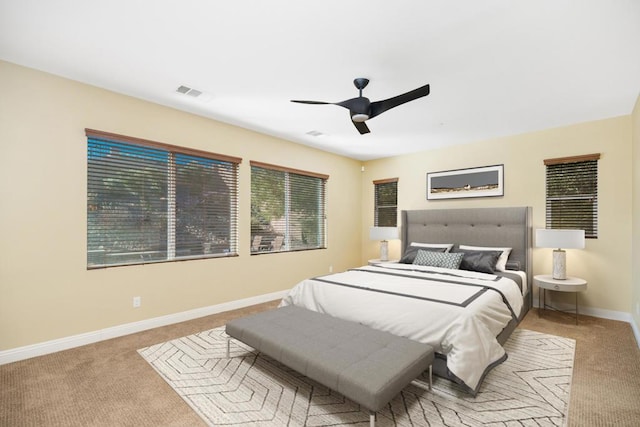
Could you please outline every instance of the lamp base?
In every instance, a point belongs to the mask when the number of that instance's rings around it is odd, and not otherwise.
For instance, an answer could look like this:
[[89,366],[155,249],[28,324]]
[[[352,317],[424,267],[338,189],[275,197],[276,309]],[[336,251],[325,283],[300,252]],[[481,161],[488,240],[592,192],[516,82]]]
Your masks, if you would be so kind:
[[566,253],[563,249],[558,249],[553,251],[553,269],[552,278],[559,280],[566,280]]
[[380,252],[380,260],[383,261],[388,261],[388,241],[384,240],[381,241]]

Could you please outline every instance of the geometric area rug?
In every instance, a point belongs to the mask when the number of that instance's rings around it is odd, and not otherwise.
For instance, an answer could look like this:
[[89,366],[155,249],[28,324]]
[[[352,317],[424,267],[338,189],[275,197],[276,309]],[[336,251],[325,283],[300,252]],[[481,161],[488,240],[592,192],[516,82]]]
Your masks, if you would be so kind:
[[[243,426],[345,426],[370,424],[368,411],[339,394],[305,377],[236,340],[231,340],[231,358],[226,358],[226,336],[223,326],[138,350],[140,354],[173,389],[179,394],[208,425]],[[425,385],[426,377],[411,383],[384,408],[377,413],[376,426],[566,426],[575,347],[575,340],[517,328],[504,346],[509,357],[487,375],[476,398],[462,391],[453,382],[434,376],[432,392]]]

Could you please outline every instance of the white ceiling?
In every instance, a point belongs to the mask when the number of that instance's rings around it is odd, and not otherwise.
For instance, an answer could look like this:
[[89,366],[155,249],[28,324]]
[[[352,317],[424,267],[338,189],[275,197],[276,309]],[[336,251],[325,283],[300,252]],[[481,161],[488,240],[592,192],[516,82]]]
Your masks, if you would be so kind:
[[[111,90],[361,160],[367,160],[593,120],[630,114],[640,91],[640,0],[442,0],[416,1],[278,0],[0,0],[0,59],[38,69]],[[351,123],[347,109],[332,105],[307,105],[290,103],[291,98],[338,102],[358,95],[352,79],[363,76],[371,80],[363,95],[376,102],[430,83],[431,94],[383,113],[367,122],[372,133],[361,136]],[[175,92],[181,84],[206,92],[198,99]],[[322,136],[306,135],[311,131],[322,132]]]

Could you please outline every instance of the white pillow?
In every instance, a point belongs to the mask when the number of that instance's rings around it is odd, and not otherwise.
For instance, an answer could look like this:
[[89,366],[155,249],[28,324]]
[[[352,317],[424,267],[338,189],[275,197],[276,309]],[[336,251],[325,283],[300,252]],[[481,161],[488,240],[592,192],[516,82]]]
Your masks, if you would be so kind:
[[411,242],[409,246],[419,247],[440,248],[444,248],[447,250],[444,252],[450,252],[451,248],[455,245],[453,244],[433,244],[427,243]]
[[509,256],[513,248],[497,247],[479,247],[475,246],[459,245],[460,249],[480,251],[502,251],[502,253],[498,259],[496,266],[496,270],[501,271],[506,271],[506,264]]

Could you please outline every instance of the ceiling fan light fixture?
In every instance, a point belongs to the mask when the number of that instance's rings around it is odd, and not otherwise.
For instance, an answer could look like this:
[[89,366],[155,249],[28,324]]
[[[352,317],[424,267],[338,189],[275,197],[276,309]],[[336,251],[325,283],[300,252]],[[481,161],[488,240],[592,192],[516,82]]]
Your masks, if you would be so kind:
[[369,115],[365,114],[358,113],[353,115],[352,116],[351,118],[353,122],[364,122],[369,119]]

